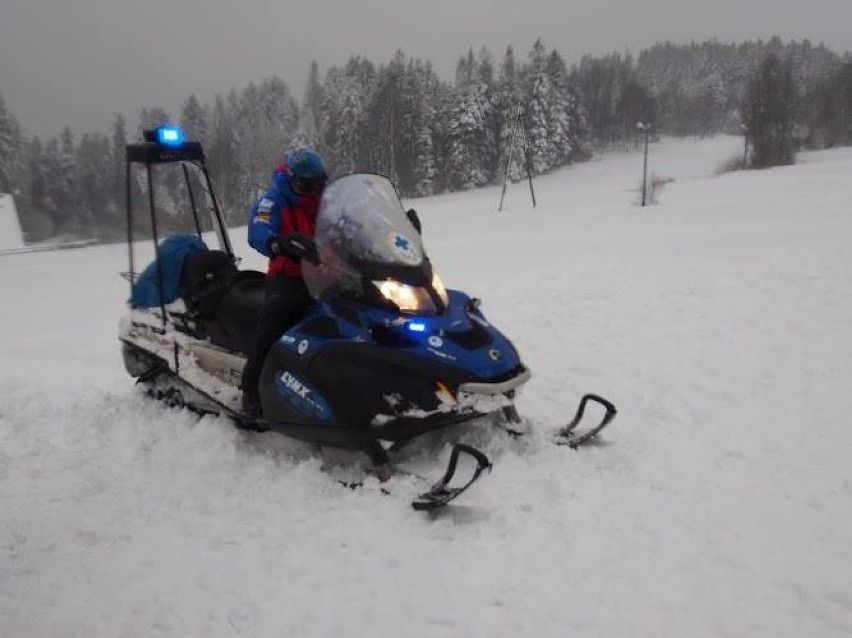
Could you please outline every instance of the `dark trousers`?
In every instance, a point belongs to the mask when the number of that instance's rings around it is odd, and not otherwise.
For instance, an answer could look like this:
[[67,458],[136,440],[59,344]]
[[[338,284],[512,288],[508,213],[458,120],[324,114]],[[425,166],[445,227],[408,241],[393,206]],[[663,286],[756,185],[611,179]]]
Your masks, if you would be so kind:
[[265,286],[265,304],[261,310],[257,327],[254,348],[244,367],[241,386],[243,391],[257,391],[264,360],[271,347],[289,327],[293,325],[303,314],[310,302],[310,296],[303,280],[299,278],[293,278],[281,275],[268,277]]

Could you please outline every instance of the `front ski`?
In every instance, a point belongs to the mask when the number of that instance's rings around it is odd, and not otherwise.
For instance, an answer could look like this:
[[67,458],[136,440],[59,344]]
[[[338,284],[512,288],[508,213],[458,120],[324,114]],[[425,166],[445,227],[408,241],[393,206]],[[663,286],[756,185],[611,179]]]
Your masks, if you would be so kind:
[[[490,472],[492,465],[487,456],[477,449],[465,444],[455,444],[445,474],[431,489],[415,498],[411,504],[416,511],[433,511],[444,507],[468,489],[486,471]],[[469,455],[476,461],[477,465],[468,481],[459,487],[450,487],[449,485],[455,474],[459,457],[463,453]]]
[[[435,511],[444,507],[460,495],[479,479],[484,472],[491,470],[492,464],[485,454],[469,445],[461,444],[454,444],[447,468],[442,478],[427,491],[416,497],[411,503],[414,510],[421,511]],[[378,466],[374,465],[370,471],[379,481],[379,493],[385,496],[397,497],[402,495],[389,483],[394,476],[405,476],[421,481],[427,481],[425,477],[388,463]],[[468,481],[456,488],[449,485],[455,476],[461,454],[465,454],[473,458],[477,463]],[[349,489],[355,490],[365,488],[366,483],[362,480],[335,479],[338,484]]]
[[[594,394],[585,394],[581,400],[576,413],[571,422],[557,433],[555,442],[559,445],[567,445],[574,450],[596,437],[613,420],[617,413],[615,406],[604,398]],[[604,407],[606,411],[601,421],[595,427],[584,429],[577,429],[583,418],[586,406],[589,401],[597,402]]]

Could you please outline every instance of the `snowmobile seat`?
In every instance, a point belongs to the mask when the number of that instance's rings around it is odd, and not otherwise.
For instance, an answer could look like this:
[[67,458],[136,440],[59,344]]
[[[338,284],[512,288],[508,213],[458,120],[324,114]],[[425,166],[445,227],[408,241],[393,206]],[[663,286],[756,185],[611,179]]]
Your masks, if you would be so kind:
[[225,339],[211,332],[211,340],[216,344],[248,355],[254,345],[256,328],[260,311],[265,302],[265,285],[266,277],[263,273],[255,271],[239,271],[232,280],[227,291],[219,300],[214,312],[215,319],[224,331]]
[[212,315],[220,299],[228,290],[232,282],[236,278],[238,271],[233,259],[224,251],[216,250],[207,250],[189,255],[185,258],[181,274],[180,287],[181,295],[188,308],[206,316]]

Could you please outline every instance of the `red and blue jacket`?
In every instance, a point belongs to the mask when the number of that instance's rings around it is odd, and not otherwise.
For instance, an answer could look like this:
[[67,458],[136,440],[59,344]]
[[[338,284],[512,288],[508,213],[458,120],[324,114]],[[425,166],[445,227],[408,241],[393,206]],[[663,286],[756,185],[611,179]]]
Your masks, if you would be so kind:
[[273,174],[273,187],[262,197],[255,202],[251,209],[248,227],[248,241],[251,247],[270,258],[267,274],[268,277],[280,275],[296,278],[301,278],[301,269],[298,261],[284,255],[273,255],[269,250],[268,243],[275,236],[284,237],[292,233],[298,233],[312,238],[315,231],[316,219],[320,198],[320,194],[299,195],[294,192],[287,177],[287,165],[280,165]]

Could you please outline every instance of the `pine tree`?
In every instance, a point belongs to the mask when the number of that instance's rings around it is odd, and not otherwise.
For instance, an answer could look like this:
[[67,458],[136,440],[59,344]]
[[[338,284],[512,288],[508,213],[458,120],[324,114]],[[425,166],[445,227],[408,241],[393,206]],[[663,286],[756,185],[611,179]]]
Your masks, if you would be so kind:
[[324,108],[326,119],[323,126],[322,137],[327,167],[334,174],[348,174],[356,171],[358,160],[356,146],[359,142],[358,133],[365,119],[365,109],[366,95],[358,79],[348,74],[344,69],[332,68],[327,75]]
[[448,181],[451,188],[466,190],[489,183],[490,177],[487,144],[489,133],[487,126],[487,117],[490,106],[480,91],[473,89],[459,95],[451,115],[449,124],[448,155]]
[[108,201],[110,197],[109,186],[109,140],[105,136],[85,134],[75,152],[75,177],[79,191],[80,202],[79,222],[82,235],[88,237],[108,235],[104,226],[108,221],[104,213],[110,208]]
[[520,146],[521,140],[516,138],[514,153],[511,148],[513,132],[515,128],[514,112],[522,100],[521,88],[513,49],[510,45],[506,50],[501,67],[495,95],[495,127],[497,131],[498,147],[498,169],[497,176],[502,179],[508,166],[508,175],[513,182],[521,178],[524,170],[524,161],[523,154],[517,150]]
[[414,132],[417,152],[414,170],[414,182],[413,193],[418,196],[425,196],[435,194],[438,189],[439,174],[436,143],[436,138],[440,135],[438,117],[440,109],[439,99],[441,91],[440,83],[429,63],[417,65],[416,74],[418,85],[417,99],[421,108],[421,116]]
[[576,99],[570,87],[566,65],[557,51],[553,50],[549,55],[545,71],[552,87],[552,93],[549,101],[546,118],[548,123],[550,150],[550,161],[552,166],[560,166],[568,163],[575,150],[579,145],[576,115],[577,108]]
[[81,185],[79,177],[79,167],[76,161],[76,153],[74,137],[69,127],[65,126],[60,136],[59,173],[55,176],[62,194],[61,205],[68,219],[70,232],[77,236],[89,235],[89,216],[84,205]]
[[66,205],[71,199],[66,182],[63,178],[63,166],[58,138],[53,137],[44,146],[39,171],[43,177],[44,196],[41,202],[45,213],[52,222],[55,232],[59,234],[67,233],[73,231],[73,211]]
[[399,187],[402,193],[422,196],[434,193],[437,174],[433,136],[435,125],[436,108],[432,101],[433,91],[437,81],[429,64],[411,58],[407,63],[400,82],[400,147],[397,157]]
[[241,199],[249,203],[268,187],[269,176],[276,165],[281,162],[288,149],[293,146],[293,140],[298,127],[298,104],[290,94],[288,85],[277,77],[271,77],[257,86],[250,84],[239,98],[239,109],[235,126],[237,133],[237,149],[240,173],[238,181]]
[[[45,207],[45,200],[47,197],[47,181],[45,171],[44,148],[38,136],[34,136],[28,146],[26,154],[29,165],[28,167],[29,183],[27,186],[28,200],[30,205],[34,210],[43,211]],[[52,234],[52,227],[47,234]]]
[[25,167],[23,155],[24,145],[23,136],[21,129],[12,113],[6,109],[5,103],[2,94],[0,94],[0,193],[15,193],[20,190],[25,179]]
[[126,152],[127,140],[126,125],[124,117],[120,113],[115,115],[112,125],[112,131],[110,149],[110,168],[109,172],[111,185],[111,200],[121,209],[126,198],[125,180],[126,176]]
[[327,74],[323,89],[323,102],[322,107],[324,115],[320,137],[326,163],[331,174],[338,175],[361,171],[369,170],[372,163],[368,129],[369,106],[376,81],[376,71],[372,63],[361,57],[351,57],[344,67],[332,67]]
[[137,124],[136,139],[141,142],[143,138],[143,131],[154,129],[164,124],[172,124],[174,123],[164,109],[160,107],[147,108],[143,107]]
[[484,46],[478,53],[476,74],[478,99],[483,113],[484,124],[483,137],[481,144],[482,162],[491,182],[497,181],[500,171],[500,154],[499,117],[496,111],[497,101],[497,88],[494,76],[494,67],[491,52]]
[[406,157],[408,151],[405,147],[404,96],[405,55],[398,50],[394,57],[388,65],[379,68],[374,89],[371,96],[367,111],[367,136],[366,141],[370,155],[370,170],[386,175],[396,184],[399,184],[401,169],[405,170],[404,164],[408,161]]
[[39,138],[35,136],[25,143],[23,154],[24,158],[24,178],[21,184],[21,195],[15,198],[23,232],[28,242],[37,242],[46,240],[56,235],[56,228],[53,218],[46,213],[45,206],[45,200],[47,196],[47,180],[51,177],[47,174],[44,158],[44,148]]
[[538,174],[546,172],[554,166],[554,155],[551,148],[549,135],[550,131],[550,123],[548,119],[548,115],[553,97],[553,87],[550,79],[546,72],[546,52],[542,40],[538,39],[534,44],[529,56],[529,62],[526,75],[527,81],[527,97],[525,105],[525,120],[527,139],[529,147],[530,161],[533,172]]
[[454,189],[469,189],[489,183],[495,178],[499,165],[499,150],[494,96],[493,67],[488,49],[482,48],[478,59],[474,57],[472,49],[458,62],[456,74],[457,83],[453,90],[453,97],[450,105],[446,144],[447,160],[447,184]]
[[204,144],[208,141],[208,117],[207,110],[200,102],[194,94],[191,94],[184,104],[182,108],[180,119],[180,125],[187,138],[193,140],[198,141]]
[[295,141],[296,145],[315,149],[323,153],[320,134],[323,128],[323,120],[324,116],[323,109],[324,95],[317,61],[313,59],[311,63],[299,119],[299,127]]
[[758,73],[749,85],[742,109],[749,138],[752,144],[752,164],[757,168],[794,163],[795,153],[793,134],[796,94],[790,65],[782,63],[777,56],[770,54],[765,59]]
[[216,95],[212,109],[208,134],[208,142],[204,147],[209,171],[216,186],[216,196],[223,209],[226,220],[231,224],[246,223],[247,210],[242,210],[241,203],[237,196],[236,140],[233,119],[225,100],[221,95]]
[[476,60],[472,48],[470,48],[467,53],[459,59],[456,66],[455,79],[455,85],[458,90],[465,91],[469,89],[475,82],[476,78]]
[[[206,150],[210,137],[209,108],[198,100],[195,94],[191,94],[182,107],[180,119],[180,126],[187,139],[201,142]],[[186,221],[194,203],[196,212],[204,209],[203,182],[195,171],[188,170],[182,184],[176,186],[174,198],[180,211],[185,211],[184,215],[178,217],[187,231],[191,232],[194,228],[194,220],[191,225]],[[203,229],[207,227],[208,215],[198,215]],[[191,189],[192,197],[190,197],[189,189]]]
[[847,62],[810,91],[803,103],[808,109],[802,114],[808,131],[807,143],[812,147],[821,148],[852,144],[852,62]]
[[657,124],[655,102],[647,88],[631,73],[625,77],[621,85],[617,101],[616,118],[620,128],[620,139],[628,140],[635,137],[638,123],[651,126],[655,132]]

